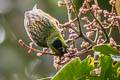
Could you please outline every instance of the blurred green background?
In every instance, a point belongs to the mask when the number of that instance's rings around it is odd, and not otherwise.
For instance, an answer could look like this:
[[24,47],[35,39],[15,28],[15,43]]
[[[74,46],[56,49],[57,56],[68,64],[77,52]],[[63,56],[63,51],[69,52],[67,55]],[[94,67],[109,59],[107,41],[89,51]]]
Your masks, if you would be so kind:
[[[24,26],[24,12],[28,10],[31,10],[35,4],[37,4],[39,8],[55,17],[56,18],[62,23],[66,21],[67,21],[67,15],[66,8],[64,7],[58,8],[57,4],[57,0],[0,0],[0,80],[30,80],[44,77],[53,76],[56,72],[55,68],[53,66],[53,57],[51,56],[44,56],[38,57],[37,58],[36,53],[32,52],[31,56],[27,54],[28,49],[19,45],[18,42],[19,39],[22,39],[25,43],[29,44],[31,42],[28,37],[25,31]],[[37,47],[35,48],[39,48],[41,47]]]

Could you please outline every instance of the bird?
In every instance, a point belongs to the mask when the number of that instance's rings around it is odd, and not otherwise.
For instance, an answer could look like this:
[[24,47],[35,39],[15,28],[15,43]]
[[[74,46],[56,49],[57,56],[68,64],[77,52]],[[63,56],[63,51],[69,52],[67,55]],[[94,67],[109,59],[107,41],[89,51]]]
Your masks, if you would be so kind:
[[53,17],[51,16],[47,13],[46,13],[40,9],[37,9],[37,3],[33,8],[32,10],[25,11],[24,18],[24,26],[27,33],[27,34],[32,42],[37,46],[43,47],[47,47],[51,49],[55,54],[55,55],[59,56],[63,56],[67,51],[67,45],[61,33],[60,32],[59,25],[60,27],[59,22],[59,21]]

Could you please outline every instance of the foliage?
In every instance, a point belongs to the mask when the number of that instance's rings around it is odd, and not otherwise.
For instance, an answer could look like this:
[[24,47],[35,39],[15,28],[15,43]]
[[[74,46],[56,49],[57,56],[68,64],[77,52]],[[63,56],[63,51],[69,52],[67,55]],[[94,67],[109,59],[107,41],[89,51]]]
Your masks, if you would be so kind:
[[[96,46],[94,47],[94,51],[95,51],[100,48],[101,50],[98,51],[102,54],[99,54],[98,62],[97,63],[97,67],[95,67],[96,62],[95,61],[93,57],[89,56],[85,59],[81,61],[80,58],[75,58],[65,65],[57,72],[55,76],[54,76],[49,80],[64,80],[62,79],[67,80],[108,80],[106,79],[111,80],[116,80],[120,79],[120,61],[113,61],[113,60],[110,55],[110,50],[108,53],[105,48],[103,51],[101,48],[101,46],[105,46],[109,48],[106,49],[114,49],[108,46],[110,45],[106,44],[106,45],[104,44],[100,46]],[[42,80],[47,80],[45,79],[39,79]],[[114,51],[111,51],[111,55],[112,53]],[[107,52],[107,56],[106,54]]]
[[120,55],[120,53],[116,50],[113,48],[112,48],[110,44],[104,44],[102,45],[94,46],[93,49],[95,51],[100,52],[106,55],[109,55],[110,53],[114,55]]

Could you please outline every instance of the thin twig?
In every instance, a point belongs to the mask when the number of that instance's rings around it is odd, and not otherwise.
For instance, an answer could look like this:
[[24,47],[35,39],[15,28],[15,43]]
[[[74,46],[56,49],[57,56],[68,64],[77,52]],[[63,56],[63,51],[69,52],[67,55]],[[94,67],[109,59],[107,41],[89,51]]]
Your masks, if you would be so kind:
[[[113,28],[112,27],[115,21],[114,18],[113,20],[109,26],[110,29],[108,35],[110,38],[112,31]],[[112,5],[112,9],[111,13],[114,14],[115,10],[115,5],[116,4]]]
[[[70,22],[72,18],[71,15],[70,9],[68,8],[70,8],[68,2],[66,5],[68,13],[68,21]],[[73,39],[72,43],[75,49],[76,44],[75,46],[75,40]],[[77,33],[77,31],[74,27],[74,26],[71,25],[72,29]],[[67,2],[67,0],[63,0],[66,2]]]
[[[77,14],[76,8],[72,0],[69,1],[71,2],[74,12],[74,13],[76,17],[74,20],[75,22],[77,19],[79,28],[79,34],[78,31],[74,29],[75,31],[79,36],[79,37],[83,38],[83,39],[91,44],[95,43],[94,42],[88,38],[82,33],[80,21],[79,16],[80,18],[80,14]],[[71,28],[72,28],[72,27],[71,26]]]
[[100,26],[102,31],[103,31],[104,34],[106,38],[106,41],[109,43],[110,42],[109,37],[102,24],[95,16],[91,10],[90,7],[89,2],[88,4],[87,0],[86,1],[86,5],[88,9],[89,9],[91,14],[93,17],[97,22]]
[[[62,25],[64,26],[62,27],[67,27],[68,26],[72,23],[73,23],[78,20],[76,17],[72,20],[72,18],[70,22],[67,22]],[[84,8],[86,3],[84,2],[81,8],[79,9],[83,9]],[[82,12],[83,11],[79,11],[78,15],[76,16],[80,17]]]
[[99,29],[97,29],[96,34],[94,41],[96,43],[99,37]]
[[96,44],[94,42],[83,34],[82,37],[83,39],[91,44]]
[[73,0],[70,0],[71,3],[74,11],[74,13],[76,17],[78,22],[78,23],[79,28],[78,26],[80,34],[82,37],[83,32],[82,34],[81,27],[80,20],[78,15],[77,12],[76,8],[73,2]]
[[73,20],[66,22],[63,24],[62,23],[62,27],[69,27],[67,26],[71,25],[71,23],[75,23],[73,22],[77,21],[77,18],[74,18]]
[[112,31],[112,29],[114,28],[110,27],[108,35],[110,38]]
[[[94,42],[88,38],[82,33],[81,29],[80,18],[79,20],[80,12],[78,15],[75,7],[75,6],[72,0],[70,0],[71,3],[73,7],[74,13],[76,17],[75,19],[71,20],[71,14],[69,12],[69,5],[67,3],[66,5],[68,12],[68,18],[69,22],[66,23],[61,26],[64,27],[70,25],[72,25],[70,24],[76,21],[78,21],[79,29],[79,31],[78,31],[72,26],[68,26],[71,28],[80,36],[77,36],[83,38],[83,39],[91,44],[95,43]],[[68,42],[72,42],[71,41],[76,39],[77,38],[73,39],[70,41]],[[65,1],[66,1],[67,0],[65,0]]]
[[[71,14],[69,8],[69,3],[66,3],[66,7],[68,12],[67,15],[68,13],[68,20],[70,23],[71,19]],[[67,2],[69,1],[65,0],[63,1]]]
[[73,41],[74,39],[74,41],[80,37],[78,35],[76,38],[70,39],[67,40],[66,43],[69,43]]
[[[35,52],[43,54],[52,55],[56,55],[54,54],[45,52],[31,47],[26,44],[21,40],[20,39],[18,43],[20,44],[20,45],[25,47]],[[30,53],[29,52],[29,54],[30,54]]]

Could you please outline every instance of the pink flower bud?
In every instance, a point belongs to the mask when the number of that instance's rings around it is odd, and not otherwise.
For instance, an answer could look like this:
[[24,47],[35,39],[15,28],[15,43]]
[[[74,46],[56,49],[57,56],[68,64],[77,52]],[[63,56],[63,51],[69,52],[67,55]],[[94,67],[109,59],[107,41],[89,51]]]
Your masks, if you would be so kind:
[[60,7],[64,4],[63,3],[62,1],[58,1],[58,7]]
[[69,29],[69,33],[74,33],[76,32],[72,29]]
[[37,56],[42,56],[44,54],[40,53],[37,53]]
[[100,8],[96,5],[92,5],[93,10],[99,10]]

